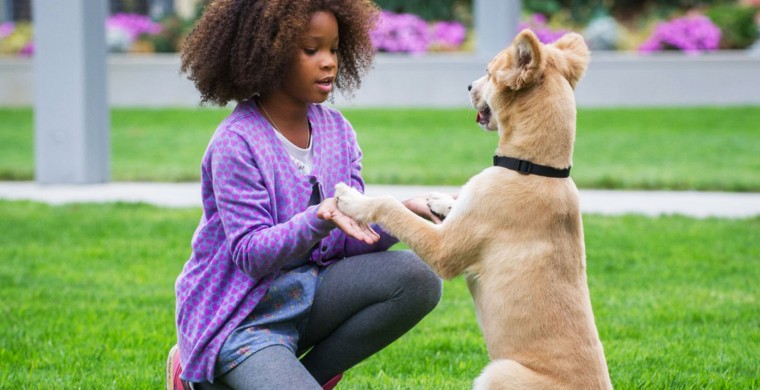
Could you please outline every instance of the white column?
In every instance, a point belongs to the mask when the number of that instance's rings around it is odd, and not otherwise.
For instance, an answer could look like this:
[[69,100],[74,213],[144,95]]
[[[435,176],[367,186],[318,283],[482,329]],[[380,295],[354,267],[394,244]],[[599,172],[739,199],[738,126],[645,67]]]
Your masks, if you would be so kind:
[[0,0],[0,23],[10,21],[11,17],[10,12],[11,14],[10,9],[11,5],[10,0]]
[[110,178],[110,147],[109,132],[110,122],[107,97],[105,22],[109,2],[102,0],[33,0],[32,4],[35,34],[34,75],[35,175],[36,181],[41,184],[81,184],[107,182]]
[[151,18],[156,19],[160,19],[167,15],[174,13],[174,5],[173,0],[148,0],[148,13]]
[[200,0],[175,0],[173,5],[175,11],[177,15],[184,19],[189,19],[195,15],[196,8],[198,5]]
[[488,60],[506,47],[513,39],[517,33],[517,27],[520,20],[522,5],[521,0],[473,0],[474,14],[474,20],[476,39],[476,52],[479,59]]

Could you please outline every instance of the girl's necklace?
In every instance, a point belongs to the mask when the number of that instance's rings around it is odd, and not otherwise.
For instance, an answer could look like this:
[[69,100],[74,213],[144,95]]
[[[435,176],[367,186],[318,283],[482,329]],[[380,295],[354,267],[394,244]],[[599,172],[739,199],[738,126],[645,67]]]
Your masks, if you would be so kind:
[[271,123],[273,127],[278,133],[282,134],[282,133],[279,129],[274,121],[268,113],[260,99],[257,99],[259,107],[261,108],[268,121]]
[[[259,108],[260,107],[268,121],[271,123],[273,127],[276,131],[284,136],[284,135],[277,126],[275,122],[269,114],[260,99],[257,99],[258,103]],[[311,143],[311,127],[309,124],[309,136],[307,144],[307,148]]]

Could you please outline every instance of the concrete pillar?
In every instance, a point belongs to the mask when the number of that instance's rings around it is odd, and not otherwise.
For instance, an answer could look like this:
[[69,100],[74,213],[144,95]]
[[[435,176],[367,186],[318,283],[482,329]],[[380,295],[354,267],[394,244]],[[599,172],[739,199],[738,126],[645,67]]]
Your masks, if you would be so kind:
[[166,16],[166,15],[173,14],[175,11],[173,0],[148,0],[148,13],[150,17],[156,20],[160,19]]
[[10,0],[0,0],[0,24],[6,22],[11,21],[11,5]]
[[110,122],[106,85],[107,81],[106,64],[105,21],[109,4],[102,0],[33,0],[33,15],[35,32],[34,77],[35,180],[41,184],[82,184],[107,182],[110,178]]
[[495,55],[506,47],[513,39],[517,33],[517,27],[520,20],[522,8],[522,2],[519,0],[473,0],[474,12],[474,20],[476,39],[476,53],[479,59],[485,60],[489,60]]
[[196,9],[201,0],[175,0],[173,5],[177,15],[184,19],[189,19],[195,16]]

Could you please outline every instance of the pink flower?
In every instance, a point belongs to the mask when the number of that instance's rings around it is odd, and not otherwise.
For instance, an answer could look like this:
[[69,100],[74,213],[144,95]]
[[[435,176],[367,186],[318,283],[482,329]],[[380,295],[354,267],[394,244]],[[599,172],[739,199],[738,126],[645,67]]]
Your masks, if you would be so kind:
[[466,37],[467,31],[464,25],[456,21],[446,22],[444,21],[435,23],[432,27],[432,38],[433,44],[442,46],[446,48],[456,49],[463,43]]
[[386,11],[382,11],[376,26],[370,36],[374,46],[378,51],[391,52],[400,52],[421,53],[427,51],[430,39],[429,36],[427,23],[421,18],[412,14],[398,14]]
[[661,50],[680,50],[690,54],[708,51],[716,51],[719,47],[721,33],[720,29],[707,17],[703,15],[696,15],[677,18],[657,25],[654,31],[646,41],[639,47],[639,51],[646,53]]
[[118,13],[109,17],[106,21],[106,29],[120,29],[124,31],[133,42],[139,35],[147,34],[159,34],[162,30],[161,25],[152,21],[148,16],[138,14],[124,13]]
[[21,48],[18,53],[21,56],[25,56],[29,57],[33,56],[35,49],[35,45],[33,41],[30,41]]
[[456,49],[464,42],[467,32],[465,26],[455,21],[449,21],[437,22],[431,25],[417,15],[402,13],[398,14],[387,11],[382,11],[376,26],[370,36],[375,49],[382,52],[403,52],[417,54],[428,51],[432,47],[441,47],[447,49]]
[[0,39],[4,38],[10,35],[14,32],[15,28],[15,24],[12,22],[6,22],[1,24],[0,25]]

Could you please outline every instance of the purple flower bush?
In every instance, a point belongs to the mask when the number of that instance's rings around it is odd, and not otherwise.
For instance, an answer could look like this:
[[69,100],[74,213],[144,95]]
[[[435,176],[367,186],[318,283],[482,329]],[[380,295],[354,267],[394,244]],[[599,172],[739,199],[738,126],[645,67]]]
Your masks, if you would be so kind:
[[646,53],[662,50],[680,50],[690,54],[694,54],[702,52],[718,50],[721,36],[721,31],[708,17],[701,15],[696,15],[677,18],[670,21],[658,24],[650,37],[639,47],[639,51]]
[[0,25],[0,54],[9,55],[31,56],[34,51],[34,46],[32,42],[32,27],[30,23],[24,22],[15,23],[13,22],[6,22],[1,24]]
[[430,41],[430,36],[427,23],[421,18],[412,14],[398,14],[386,11],[382,11],[376,26],[371,33],[371,39],[376,50],[383,52],[398,52],[421,53],[427,51]]
[[439,47],[444,50],[455,50],[461,46],[466,39],[467,31],[466,27],[461,23],[453,21],[441,21],[433,24],[432,29],[432,44]]
[[28,42],[19,50],[18,55],[26,57],[31,57],[34,55],[35,47],[34,41],[29,41],[31,42]]
[[5,38],[13,33],[15,29],[15,24],[12,22],[6,22],[1,24],[0,25],[0,39],[1,39]]
[[[110,16],[105,23],[107,44],[110,52],[126,52],[137,39],[144,35],[154,35],[162,32],[162,26],[146,16],[137,14],[120,13]],[[35,49],[31,24],[7,22],[0,24],[0,53],[24,56],[33,56]]]
[[432,48],[451,50],[457,48],[464,42],[468,30],[459,22],[438,22],[431,25],[420,17],[412,14],[403,13],[399,14],[387,11],[382,11],[376,26],[371,33],[371,40],[376,50],[383,52],[400,52],[416,54],[424,53]]
[[140,35],[147,34],[151,35],[160,33],[162,29],[161,25],[152,21],[150,17],[143,15],[127,13],[117,13],[106,19],[106,29],[119,29],[125,32],[128,37],[133,41],[139,37]]
[[108,48],[110,52],[128,52],[138,38],[144,35],[154,35],[162,32],[162,25],[152,21],[150,17],[144,15],[128,13],[118,13],[111,16],[106,19],[106,40]]
[[538,39],[545,44],[549,44],[559,39],[569,31],[564,29],[553,30],[547,23],[548,21],[545,15],[536,13],[532,15],[528,21],[521,21],[518,25],[518,31],[521,31],[525,29],[529,29],[534,32]]

